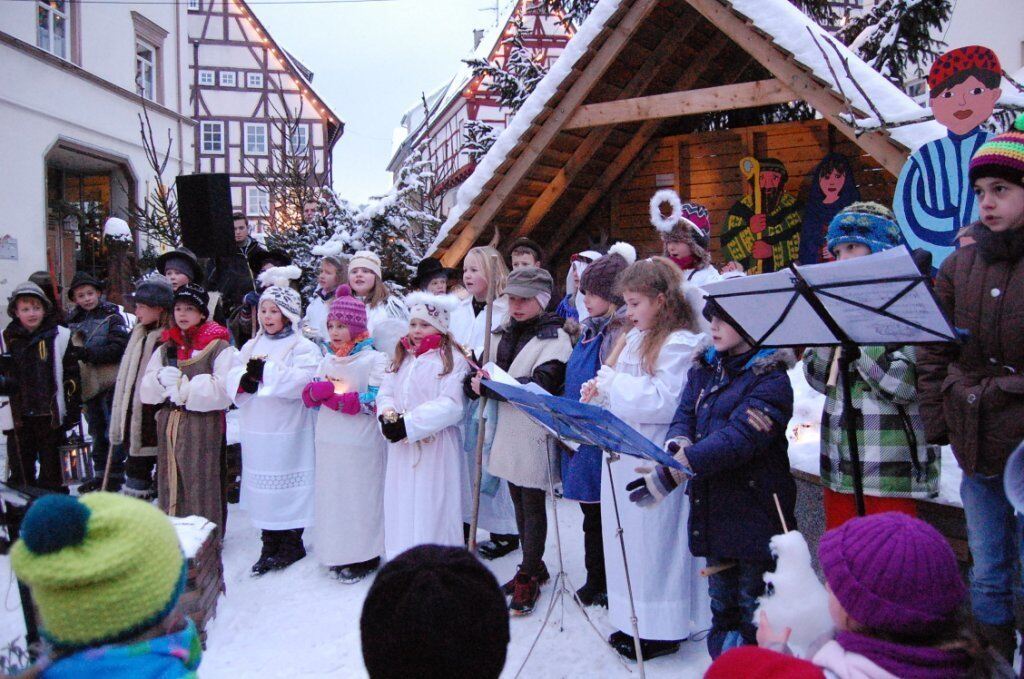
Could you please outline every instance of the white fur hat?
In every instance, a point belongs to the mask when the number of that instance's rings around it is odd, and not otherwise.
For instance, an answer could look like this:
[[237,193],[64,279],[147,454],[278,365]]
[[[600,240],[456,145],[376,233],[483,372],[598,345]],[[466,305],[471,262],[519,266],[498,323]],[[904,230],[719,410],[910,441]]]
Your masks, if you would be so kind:
[[429,324],[442,333],[448,334],[451,313],[458,306],[459,300],[453,295],[438,296],[423,292],[413,292],[404,299],[409,312],[409,319],[419,319]]

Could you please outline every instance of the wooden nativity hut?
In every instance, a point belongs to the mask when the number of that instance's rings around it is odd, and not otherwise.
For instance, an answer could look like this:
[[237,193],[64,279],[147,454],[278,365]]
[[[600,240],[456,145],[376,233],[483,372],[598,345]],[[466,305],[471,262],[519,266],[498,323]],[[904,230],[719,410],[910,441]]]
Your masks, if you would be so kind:
[[[741,158],[778,158],[786,167],[785,191],[801,202],[809,193],[809,174],[828,153],[839,153],[849,160],[861,198],[890,204],[897,177],[911,149],[946,132],[934,121],[919,122],[927,112],[786,0],[601,0],[544,79],[464,185],[433,247],[447,266],[456,266],[471,247],[490,240],[496,227],[506,248],[518,236],[529,236],[545,247],[547,263],[560,281],[571,256],[603,236],[606,242],[624,239],[636,245],[641,256],[659,253],[661,245],[649,217],[650,198],[659,188],[674,188],[683,199],[706,206],[712,223],[712,253],[718,262],[727,257],[719,242],[729,208],[754,188],[740,171]],[[804,108],[800,122],[777,122],[779,106]]]

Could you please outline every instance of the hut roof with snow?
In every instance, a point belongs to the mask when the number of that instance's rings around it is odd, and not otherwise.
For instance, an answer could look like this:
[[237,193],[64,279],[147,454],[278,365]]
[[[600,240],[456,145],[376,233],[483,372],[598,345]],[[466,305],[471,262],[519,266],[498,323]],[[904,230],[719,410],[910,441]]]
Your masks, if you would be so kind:
[[[790,164],[790,190],[797,190],[809,170],[830,150],[854,157],[865,198],[890,200],[895,179],[911,150],[946,133],[944,127],[926,119],[928,112],[786,0],[601,0],[540,84],[463,185],[433,246],[447,265],[457,264],[472,246],[498,228],[505,243],[527,234],[545,245],[551,262],[556,264],[598,230],[641,244],[645,237],[656,238],[646,219],[647,201],[657,188],[668,187],[706,204],[716,218],[744,191],[736,162],[744,155],[777,155]],[[742,126],[743,115],[764,106],[802,100],[817,113],[816,119],[793,123]],[[708,125],[708,115],[735,114],[726,124]]]

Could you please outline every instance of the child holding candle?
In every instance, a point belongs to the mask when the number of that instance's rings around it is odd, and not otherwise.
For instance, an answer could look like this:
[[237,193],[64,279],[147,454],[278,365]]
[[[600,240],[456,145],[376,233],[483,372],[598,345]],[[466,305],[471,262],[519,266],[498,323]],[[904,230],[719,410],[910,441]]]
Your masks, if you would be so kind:
[[415,292],[406,298],[410,318],[408,335],[401,339],[377,397],[382,433],[389,441],[384,493],[385,551],[389,560],[413,546],[424,543],[463,546],[461,497],[462,473],[462,444],[459,427],[463,412],[463,379],[470,368],[466,360],[454,347],[449,328],[451,313],[458,299]]
[[375,401],[388,364],[387,356],[376,349],[367,329],[367,315],[364,303],[352,295],[349,286],[343,285],[338,288],[326,316],[330,352],[321,361],[314,381],[308,382],[301,395],[306,408],[317,408],[315,439],[316,460],[314,541],[318,560],[343,582],[349,584],[360,581],[377,568],[384,550],[383,499],[386,444],[378,429],[375,417]]

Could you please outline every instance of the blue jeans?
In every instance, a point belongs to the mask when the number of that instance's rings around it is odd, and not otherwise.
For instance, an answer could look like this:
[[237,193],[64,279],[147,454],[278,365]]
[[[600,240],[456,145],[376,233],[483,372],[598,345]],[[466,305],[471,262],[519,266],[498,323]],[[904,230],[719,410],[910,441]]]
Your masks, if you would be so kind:
[[[102,477],[105,467],[110,446],[108,435],[111,417],[113,390],[102,393],[84,403],[85,417],[89,427],[89,433],[92,439],[92,457],[97,477]],[[110,479],[123,479],[125,466],[126,450],[122,445],[113,446]]]
[[[1014,576],[1024,560],[1024,516],[1015,513],[1005,495],[1002,476],[968,475],[964,474],[960,488],[968,532],[968,541],[973,560],[970,582],[972,610],[975,618],[982,623],[990,625],[1006,625],[1014,623]],[[1024,591],[1017,590],[1017,596],[1024,596]]]
[[712,628],[707,637],[707,646],[711,658],[715,659],[725,651],[741,645],[756,645],[756,626],[753,617],[758,604],[758,598],[764,594],[765,589],[764,574],[775,567],[772,561],[738,561],[708,557],[707,564],[709,568],[728,562],[735,563],[732,567],[709,576],[709,591],[712,613]]

